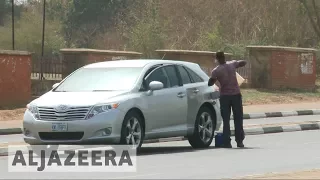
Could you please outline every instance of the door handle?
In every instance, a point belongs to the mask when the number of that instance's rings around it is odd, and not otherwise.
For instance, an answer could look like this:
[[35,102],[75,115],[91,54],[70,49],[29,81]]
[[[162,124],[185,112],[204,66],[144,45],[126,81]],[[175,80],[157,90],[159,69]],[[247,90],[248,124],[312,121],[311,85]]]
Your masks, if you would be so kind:
[[194,93],[198,93],[200,91],[198,89],[194,89],[193,92]]
[[181,92],[180,94],[179,92],[177,96],[180,98],[182,98],[186,95],[185,94]]

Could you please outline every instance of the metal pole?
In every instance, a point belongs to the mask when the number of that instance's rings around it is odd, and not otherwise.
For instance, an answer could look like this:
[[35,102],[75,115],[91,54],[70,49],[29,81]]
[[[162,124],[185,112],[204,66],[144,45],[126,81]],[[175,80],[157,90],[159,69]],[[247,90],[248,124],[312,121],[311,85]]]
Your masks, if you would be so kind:
[[12,49],[15,50],[15,37],[14,28],[15,30],[14,25],[14,0],[10,1],[12,2]]
[[42,47],[41,62],[41,73],[40,78],[42,81],[43,77],[43,66],[44,50],[44,45],[45,29],[45,14],[46,0],[44,0],[43,3],[43,22],[42,37]]

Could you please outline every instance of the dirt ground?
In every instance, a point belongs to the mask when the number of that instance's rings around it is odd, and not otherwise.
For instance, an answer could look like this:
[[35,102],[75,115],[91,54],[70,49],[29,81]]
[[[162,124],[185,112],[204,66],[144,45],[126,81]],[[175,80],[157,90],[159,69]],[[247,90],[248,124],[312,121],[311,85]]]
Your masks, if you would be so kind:
[[8,110],[0,110],[0,121],[13,120],[19,120],[23,119],[24,111],[25,113],[25,108],[18,108],[20,109]]
[[245,179],[320,179],[320,169],[313,169],[315,170],[302,171],[286,173],[277,174],[275,173],[258,176],[254,176],[242,178]]
[[[242,89],[243,101],[243,105],[246,106],[251,105],[272,104],[289,104],[293,103],[312,102],[319,102],[320,100],[320,92],[314,92],[316,93],[308,92],[304,92],[282,91],[265,91],[253,89]],[[9,120],[18,120],[22,119],[25,109],[26,108],[17,108],[19,109],[7,110],[1,110],[0,108],[0,121]]]
[[306,92],[300,91],[302,92],[294,91],[275,91],[267,90],[247,89],[242,89],[243,100],[243,104],[246,105],[270,104],[287,104],[292,103],[307,102],[311,102],[320,101],[320,91],[312,92]]
[[266,89],[241,88],[241,90],[243,97],[243,104],[246,105],[268,104],[280,104],[278,103],[285,104],[293,103],[306,102],[311,102],[320,101],[320,78],[318,78],[316,82],[316,87],[315,91],[312,92],[307,90],[297,89],[276,90]]

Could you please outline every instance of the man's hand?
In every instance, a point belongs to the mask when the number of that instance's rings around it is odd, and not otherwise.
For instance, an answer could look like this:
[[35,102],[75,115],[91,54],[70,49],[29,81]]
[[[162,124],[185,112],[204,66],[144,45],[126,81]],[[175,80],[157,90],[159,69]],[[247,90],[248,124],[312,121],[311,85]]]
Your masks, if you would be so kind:
[[217,80],[218,79],[212,78],[210,78],[208,82],[208,86],[213,86]]
[[237,61],[237,68],[243,67],[248,63],[244,60],[241,60]]

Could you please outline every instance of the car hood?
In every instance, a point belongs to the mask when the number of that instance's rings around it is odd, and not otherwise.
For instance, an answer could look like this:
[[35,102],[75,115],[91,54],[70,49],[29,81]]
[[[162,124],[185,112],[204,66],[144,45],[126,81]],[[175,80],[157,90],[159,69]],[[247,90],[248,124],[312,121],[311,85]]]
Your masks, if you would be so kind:
[[100,103],[104,103],[111,102],[112,98],[128,93],[128,91],[121,91],[99,92],[53,92],[51,91],[34,100],[32,103],[37,105],[38,106],[55,106],[59,105],[80,106],[91,106]]

